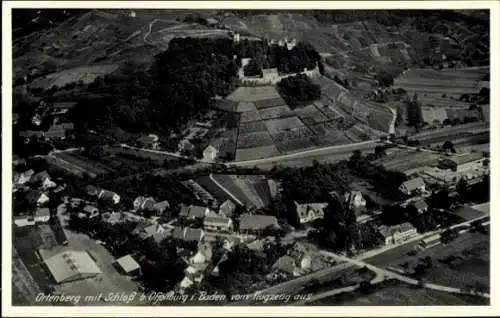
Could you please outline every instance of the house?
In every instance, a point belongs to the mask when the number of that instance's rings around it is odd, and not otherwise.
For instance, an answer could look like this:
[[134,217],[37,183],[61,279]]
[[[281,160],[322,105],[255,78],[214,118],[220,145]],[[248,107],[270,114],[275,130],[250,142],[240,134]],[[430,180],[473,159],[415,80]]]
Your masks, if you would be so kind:
[[269,68],[265,69],[262,69],[262,75],[263,81],[273,83],[279,82],[280,78],[277,68]]
[[428,208],[428,206],[426,202],[422,199],[421,199],[412,204],[414,207],[419,214],[423,214],[423,213],[427,212]]
[[66,251],[47,258],[43,257],[45,253],[40,253],[46,266],[49,270],[56,283],[60,284],[68,282],[94,277],[101,273],[101,271],[91,256],[86,251]]
[[77,104],[78,103],[73,101],[71,102],[59,102],[53,103],[52,108],[51,106],[52,110],[51,113],[54,115],[60,115],[65,114]]
[[27,164],[25,159],[20,157],[16,155],[13,155],[12,158],[12,162],[13,166],[26,166]]
[[41,138],[44,137],[44,132],[42,131],[38,131],[28,130],[26,131],[21,131],[19,132],[19,136],[26,138],[24,139],[29,139],[33,137]]
[[57,186],[55,183],[50,180],[50,175],[46,172],[48,171],[43,171],[33,175],[31,178],[30,183],[36,185],[45,190],[51,188],[53,188]]
[[490,118],[490,105],[480,105],[480,110],[483,121],[488,122],[489,124]]
[[287,252],[287,255],[291,257],[295,260],[298,267],[302,270],[310,270],[312,265],[312,261],[313,259],[312,254],[307,247],[300,243],[296,242]]
[[83,207],[82,211],[86,216],[90,218],[98,215],[99,213],[98,208],[92,205],[88,205],[88,204]]
[[210,143],[203,151],[203,160],[206,162],[214,162],[218,155],[222,144],[222,140],[218,138],[217,139],[213,139]]
[[140,222],[132,232],[132,234],[138,237],[139,239],[144,240],[152,238],[157,244],[159,244],[168,237],[169,233],[161,224],[157,223],[152,223],[145,221],[144,222]]
[[64,139],[68,130],[73,130],[74,128],[74,124],[72,123],[61,123],[63,124],[54,125],[50,127],[48,131],[44,133],[44,137],[48,139]]
[[366,208],[366,201],[363,197],[362,193],[359,191],[349,191],[351,192],[346,192],[344,195],[344,202],[349,211],[354,211],[357,216],[365,212]]
[[120,201],[120,196],[114,192],[106,190],[100,190],[99,194],[98,195],[98,199],[103,201],[115,204],[118,204]]
[[48,131],[44,133],[44,137],[48,139],[64,139],[66,136],[66,129],[62,128],[62,126],[58,125],[54,125],[56,126],[51,126]]
[[86,192],[88,196],[94,197],[98,197],[101,191],[102,190],[94,186],[90,185],[89,184],[86,188]]
[[253,214],[245,213],[240,216],[240,221],[239,226],[240,232],[247,234],[256,234],[260,233],[265,229],[271,227],[275,227],[279,228],[278,222],[276,216],[264,215],[259,215]]
[[455,172],[461,173],[476,170],[481,170],[485,165],[485,159],[481,153],[471,153],[471,154],[452,156],[454,157],[446,157],[441,159],[439,163],[439,168],[444,169],[450,169]]
[[203,225],[204,229],[208,231],[227,232],[232,232],[233,228],[233,222],[230,218],[226,217],[214,216],[216,217],[206,217],[204,220]]
[[37,223],[46,223],[50,220],[50,216],[51,216],[49,208],[38,208],[34,213],[34,221]]
[[441,242],[441,235],[439,234],[435,234],[433,235],[425,238],[419,243],[418,247],[422,249],[426,249],[440,244]]
[[299,268],[296,265],[295,260],[291,257],[287,255],[281,257],[272,265],[272,269],[273,269],[279,272],[282,272],[289,275],[296,277],[301,275]]
[[190,152],[194,151],[195,147],[193,143],[188,139],[183,139],[179,142],[178,147],[179,152]]
[[35,221],[34,217],[30,215],[24,215],[22,216],[13,216],[13,223],[18,227],[34,226],[36,224]]
[[324,217],[324,210],[328,205],[328,203],[308,203],[300,204],[295,201],[294,202],[296,206],[296,210],[299,220],[300,224],[305,224]]
[[272,199],[276,199],[279,195],[281,191],[281,184],[278,182],[272,179],[268,179],[267,181],[270,194]]
[[170,208],[170,205],[168,201],[167,200],[163,200],[165,201],[158,202],[154,204],[153,208],[158,214],[159,215],[163,215],[166,209]]
[[140,196],[136,198],[133,203],[133,206],[135,210],[146,211],[153,211],[154,209],[155,201],[152,197],[148,197]]
[[235,211],[236,207],[236,205],[229,199],[220,205],[219,209],[219,213],[221,216],[230,217],[232,216]]
[[115,263],[121,272],[128,275],[135,275],[139,273],[140,271],[140,266],[134,258],[129,254],[115,260]]
[[180,241],[189,242],[199,242],[203,240],[204,234],[205,234],[203,230],[199,229],[195,229],[187,227],[181,228],[183,227],[175,227],[173,231],[173,238]]
[[145,148],[154,149],[158,149],[159,147],[159,138],[158,136],[154,134],[151,134],[147,136],[143,136],[138,139],[137,142],[139,145]]
[[399,244],[417,235],[417,230],[411,223],[407,222],[397,225],[388,227],[390,226],[383,225],[378,228],[379,232],[384,238],[385,245]]
[[191,205],[190,206],[182,205],[181,210],[179,214],[179,217],[192,220],[199,219],[203,219],[208,213],[209,215],[210,209],[206,207]]
[[466,121],[467,120],[475,120],[479,121],[481,119],[481,115],[480,111],[476,109],[460,108],[448,108],[447,110],[446,108],[447,115],[451,122],[457,121],[461,123]]
[[40,114],[35,114],[31,119],[31,123],[36,126],[39,126],[41,124],[42,120],[42,118]]
[[412,195],[420,193],[425,192],[425,185],[424,180],[420,177],[418,177],[404,182],[400,185],[399,189],[403,194],[408,195]]
[[26,183],[29,182],[34,174],[34,171],[31,169],[24,172],[17,174],[16,173],[12,176],[14,176],[14,183],[18,185],[21,185]]
[[27,194],[25,199],[30,203],[35,204],[38,206],[41,206],[49,201],[49,197],[44,193],[38,190],[30,190]]

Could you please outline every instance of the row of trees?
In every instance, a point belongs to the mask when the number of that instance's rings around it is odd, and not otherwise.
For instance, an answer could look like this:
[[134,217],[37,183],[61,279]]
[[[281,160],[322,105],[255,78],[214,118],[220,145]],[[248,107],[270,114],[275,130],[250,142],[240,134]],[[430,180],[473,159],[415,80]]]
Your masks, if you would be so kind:
[[91,129],[103,131],[116,127],[132,132],[144,132],[155,131],[168,133],[171,129],[177,130],[189,119],[211,107],[211,98],[217,95],[226,96],[237,86],[237,74],[238,66],[232,57],[235,52],[233,41],[227,39],[209,39],[177,38],[170,41],[169,49],[156,56],[156,62],[148,69],[138,69],[133,65],[124,66],[119,73],[111,74],[97,80],[88,86],[88,96],[75,106],[72,113],[76,127],[84,131]]

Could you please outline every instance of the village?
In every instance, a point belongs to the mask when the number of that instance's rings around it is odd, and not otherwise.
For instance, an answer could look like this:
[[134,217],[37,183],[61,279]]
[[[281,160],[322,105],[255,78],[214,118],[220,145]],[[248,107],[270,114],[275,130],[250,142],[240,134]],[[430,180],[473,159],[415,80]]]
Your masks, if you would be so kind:
[[[395,281],[417,288],[490,299],[484,270],[490,227],[490,170],[489,65],[476,63],[449,38],[438,39],[431,50],[410,40],[410,32],[373,21],[326,24],[335,45],[346,49],[326,54],[297,33],[289,36],[281,32],[255,35],[221,21],[237,17],[229,12],[215,19],[187,16],[174,20],[150,19],[137,9],[119,17],[128,23],[147,23],[120,42],[156,55],[138,63],[97,65],[98,72],[87,75],[79,68],[37,76],[32,64],[24,77],[17,76],[12,117],[13,137],[12,176],[13,298],[20,304],[51,305],[52,295],[68,300],[62,305],[205,305],[206,300],[225,305],[281,304],[278,295],[288,295],[287,305],[310,304],[334,296],[334,303],[343,304],[343,295],[365,295],[392,288]],[[75,17],[75,21],[98,21],[113,31],[112,13],[96,10]],[[72,31],[74,41],[89,35],[90,24]],[[113,46],[102,53],[113,60],[123,54]],[[469,263],[479,263],[477,272],[467,277]],[[379,34],[366,26],[371,23],[381,30]],[[127,297],[132,292],[150,297]],[[402,18],[417,24],[413,16]]]
[[[203,290],[203,281],[220,275],[220,269],[232,257],[234,249],[242,247],[260,253],[278,249],[275,262],[266,266],[265,280],[246,287],[253,290],[319,271],[336,264],[335,260],[320,253],[321,248],[308,239],[308,233],[315,230],[313,224],[324,217],[330,202],[292,202],[296,223],[292,227],[289,221],[277,218],[272,211],[265,213],[271,202],[281,199],[282,186],[280,182],[261,175],[234,175],[214,174],[201,178],[182,181],[185,189],[196,197],[197,204],[171,206],[166,198],[154,197],[138,192],[131,205],[123,204],[120,193],[91,184],[79,191],[80,197],[67,192],[65,181],[60,177],[53,178],[46,170],[36,172],[22,159],[14,159],[14,200],[22,200],[22,213],[13,215],[14,232],[22,236],[30,229],[43,229],[41,241],[31,242],[36,249],[21,254],[33,253],[30,259],[42,267],[47,279],[57,291],[60,284],[65,284],[64,290],[71,290],[71,284],[80,289],[82,283],[71,283],[82,280],[98,280],[110,270],[130,279],[140,279],[146,266],[158,266],[158,252],[170,255],[168,261],[179,265],[181,276],[169,291],[181,293]],[[450,197],[457,194],[459,183],[476,184],[489,174],[489,160],[480,154],[454,157],[444,156],[438,167],[429,167],[413,173],[398,187],[402,200],[393,202],[404,213],[424,215],[437,208],[429,205],[429,198],[440,189],[450,189]],[[441,244],[442,235],[435,235],[428,238],[410,222],[391,225],[382,224],[380,210],[370,210],[363,194],[359,190],[344,193],[332,193],[332,198],[341,202],[342,206],[356,215],[356,223],[373,226],[379,243],[371,247],[375,250],[395,246],[422,237],[414,252]],[[93,251],[77,250],[71,237],[73,232],[83,232],[105,249],[100,253],[113,254],[106,257],[108,264],[98,264]],[[440,210],[443,215],[453,214],[455,223],[481,220],[479,226],[487,226],[489,218],[486,213],[464,206],[451,207],[454,212]],[[371,251],[350,247],[349,253],[366,253]],[[154,138],[141,138],[153,142],[148,145],[154,149]]]

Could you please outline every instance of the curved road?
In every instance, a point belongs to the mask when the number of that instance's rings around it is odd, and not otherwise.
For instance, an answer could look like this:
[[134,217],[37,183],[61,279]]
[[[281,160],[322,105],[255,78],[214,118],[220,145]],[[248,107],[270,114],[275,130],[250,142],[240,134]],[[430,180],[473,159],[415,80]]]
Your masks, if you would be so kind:
[[[415,285],[419,284],[418,280],[384,269],[375,266],[358,259],[354,259],[329,252],[325,251],[321,251],[322,254],[328,256],[333,257],[341,261],[348,262],[360,267],[366,267],[374,272],[378,275],[384,276],[388,278],[392,278],[397,279],[408,284]],[[436,284],[430,283],[425,283],[423,287],[430,289],[446,292],[464,294],[473,295],[482,297],[486,298],[490,298],[490,294],[476,292],[472,293],[455,287],[444,286]]]

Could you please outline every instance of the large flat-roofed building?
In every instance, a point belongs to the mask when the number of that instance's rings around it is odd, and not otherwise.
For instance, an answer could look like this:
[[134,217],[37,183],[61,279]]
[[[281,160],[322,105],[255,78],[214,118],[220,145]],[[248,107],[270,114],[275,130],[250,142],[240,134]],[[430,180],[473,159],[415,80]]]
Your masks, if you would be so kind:
[[485,160],[488,158],[484,158],[482,154],[478,153],[471,153],[471,154],[442,158],[439,163],[439,167],[443,169],[450,169],[456,172],[464,172],[482,169],[486,165]]
[[44,262],[55,280],[58,284],[94,277],[102,272],[90,255],[85,251],[73,251],[65,251],[44,259]]

